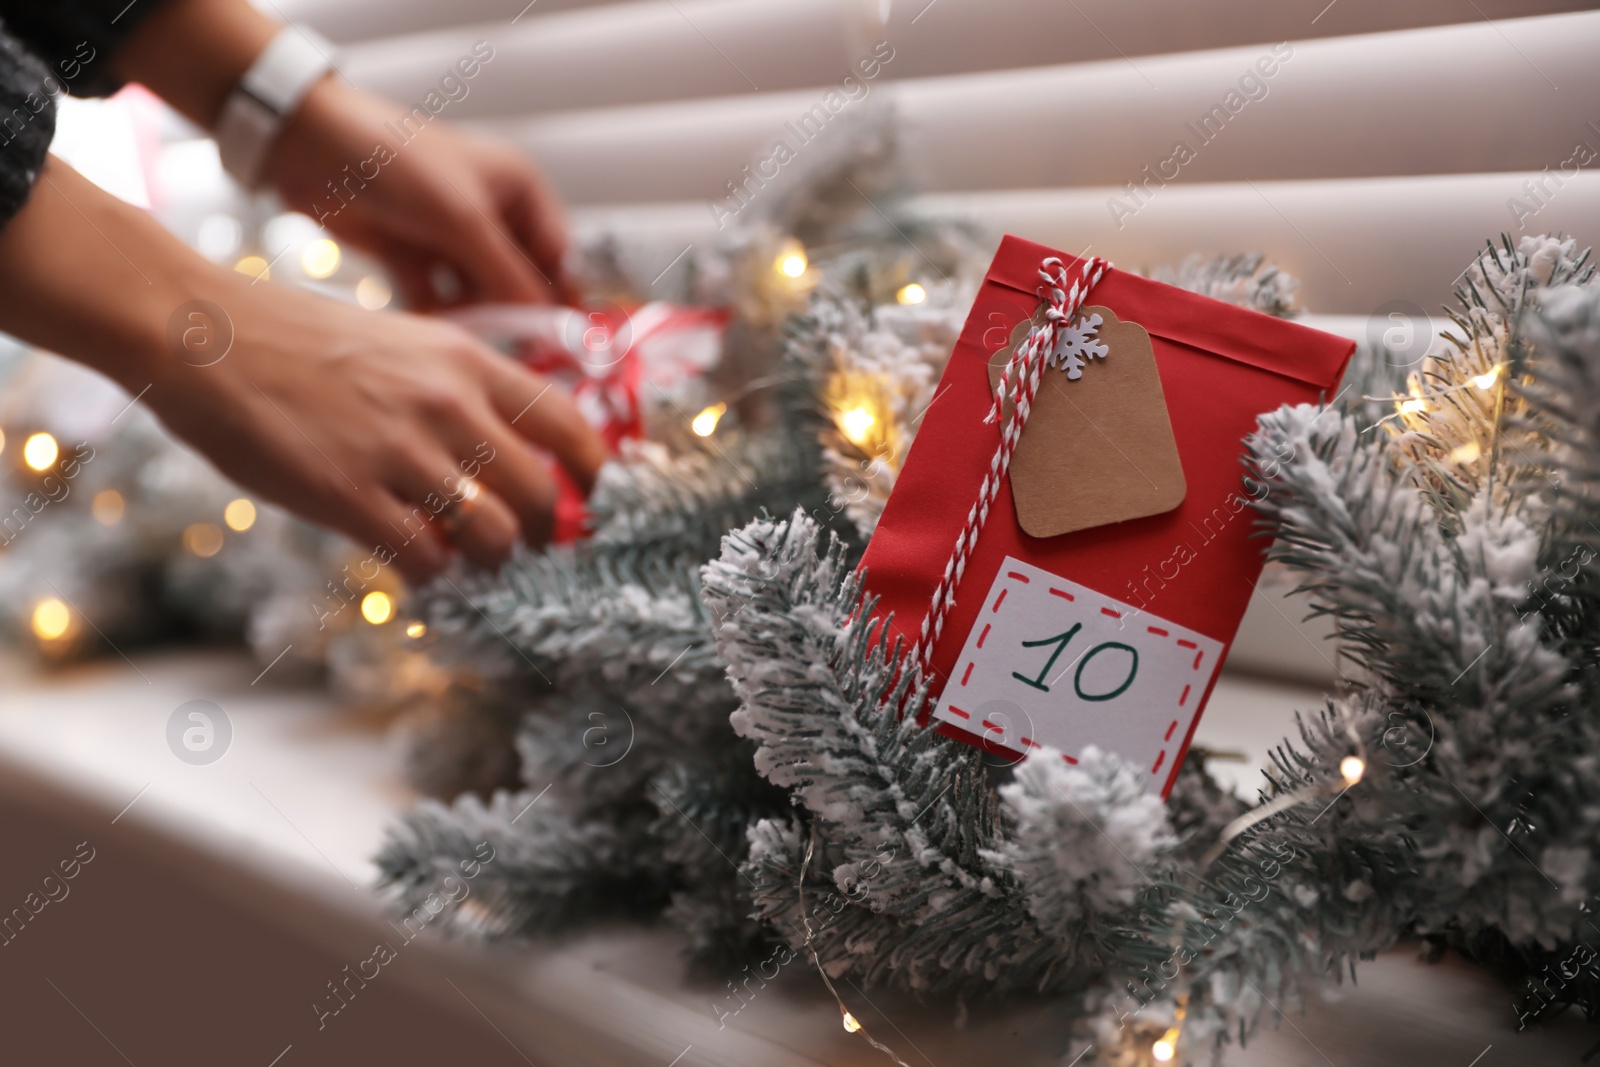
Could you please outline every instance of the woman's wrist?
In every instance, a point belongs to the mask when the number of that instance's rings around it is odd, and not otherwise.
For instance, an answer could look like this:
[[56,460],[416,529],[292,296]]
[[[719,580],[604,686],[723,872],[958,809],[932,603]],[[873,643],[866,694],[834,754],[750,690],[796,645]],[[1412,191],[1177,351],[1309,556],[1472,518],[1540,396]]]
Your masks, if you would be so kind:
[[280,139],[290,119],[300,111],[307,95],[319,84],[331,83],[333,45],[311,31],[285,27],[271,40],[227,98],[213,131],[224,168],[247,188],[255,188],[262,184],[264,163]]
[[188,118],[207,129],[214,128],[227,99],[281,27],[244,0],[168,0],[142,21],[113,60],[121,77],[147,85]]
[[[285,119],[276,139],[269,147],[263,163],[262,177],[290,206],[307,214],[317,214],[316,205],[332,203],[336,207],[367,182],[358,174],[364,160],[374,152],[377,141],[389,141],[382,124],[394,117],[393,110],[330,73],[311,86],[294,112]],[[364,153],[352,156],[348,149],[351,144],[362,144]]]
[[230,302],[231,274],[194,253],[143,212],[112,197],[50,156],[28,201],[0,233],[0,280],[10,296],[0,309],[0,328],[25,340],[87,364],[136,392],[181,363],[169,342],[170,328],[188,302],[208,300],[220,306]]
[[214,264],[180,246],[181,254],[168,263],[144,310],[129,315],[133,342],[127,350],[114,356],[111,365],[98,368],[134,394],[148,385],[159,387],[197,368],[205,368],[220,362],[232,349],[236,335],[236,318],[243,313],[245,304],[257,296],[249,291],[250,279],[229,268]]

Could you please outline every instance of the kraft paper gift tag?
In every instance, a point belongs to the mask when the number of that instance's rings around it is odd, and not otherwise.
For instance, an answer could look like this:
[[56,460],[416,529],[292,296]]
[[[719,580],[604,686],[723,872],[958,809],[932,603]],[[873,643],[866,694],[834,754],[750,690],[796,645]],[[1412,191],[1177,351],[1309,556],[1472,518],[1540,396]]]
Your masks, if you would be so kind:
[[[1044,367],[1032,410],[1010,464],[1009,475],[1019,526],[1029,536],[1044,538],[1170,511],[1184,501],[1186,484],[1149,335],[1137,322],[1122,322],[1107,307],[1085,306],[1057,346],[1057,357]],[[995,388],[1015,346],[1022,342],[1033,322],[1024,319],[1012,331],[1008,345],[989,357],[990,388]]]

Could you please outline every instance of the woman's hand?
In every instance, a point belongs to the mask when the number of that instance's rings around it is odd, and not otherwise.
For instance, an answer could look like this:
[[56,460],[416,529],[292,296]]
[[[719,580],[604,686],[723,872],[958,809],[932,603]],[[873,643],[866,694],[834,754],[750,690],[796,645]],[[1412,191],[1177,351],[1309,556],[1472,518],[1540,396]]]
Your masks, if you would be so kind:
[[[465,301],[572,302],[574,295],[561,274],[566,237],[559,203],[533,165],[510,148],[449,128],[444,115],[423,120],[407,109],[356,90],[332,72],[310,89],[268,150],[264,175],[293,208],[312,216],[341,238],[380,257],[393,270],[411,307],[419,311]],[[143,19],[114,60],[119,75],[145,83],[186,116],[207,129],[214,128],[228,96],[280,26],[244,0],[167,0]],[[434,282],[439,267],[448,268],[459,288],[455,294],[440,294]]]
[[[408,578],[426,578],[445,561],[439,515],[453,515],[454,543],[474,562],[487,567],[501,562],[519,536],[537,545],[549,535],[556,492],[551,472],[533,445],[550,452],[586,490],[605,457],[605,447],[564,393],[502,358],[449,323],[407,315],[368,312],[313,294],[251,279],[203,260],[138,209],[123,204],[52,158],[28,202],[0,233],[0,280],[9,296],[0,306],[0,329],[95,366],[114,378],[237,482],[313,521],[338,528],[366,547],[386,546]],[[429,499],[460,497],[462,474],[471,474],[484,487],[474,506],[432,507]]]
[[[335,235],[381,258],[396,276],[409,306],[420,311],[459,302],[573,302],[575,296],[561,271],[568,240],[559,202],[533,164],[509,147],[456,130],[437,117],[423,123],[411,111],[351,88],[335,75],[328,75],[310,91],[269,152],[265,174],[291,207],[313,217]],[[447,267],[460,287],[456,293],[439,293],[434,282],[439,267]]]
[[[410,315],[366,312],[304,292],[256,283],[232,272],[221,272],[198,289],[228,317],[213,325],[195,319],[200,330],[233,330],[231,349],[216,363],[207,365],[222,335],[199,333],[193,359],[160,359],[146,401],[173,431],[212,459],[225,475],[293,511],[340,528],[366,548],[387,545],[408,577],[423,578],[442,566],[447,531],[465,557],[485,568],[503,562],[518,539],[540,546],[551,534],[557,489],[551,470],[530,443],[553,455],[586,492],[605,459],[605,447],[564,393],[497,354],[454,325]],[[464,476],[481,486],[475,500],[462,504]]]

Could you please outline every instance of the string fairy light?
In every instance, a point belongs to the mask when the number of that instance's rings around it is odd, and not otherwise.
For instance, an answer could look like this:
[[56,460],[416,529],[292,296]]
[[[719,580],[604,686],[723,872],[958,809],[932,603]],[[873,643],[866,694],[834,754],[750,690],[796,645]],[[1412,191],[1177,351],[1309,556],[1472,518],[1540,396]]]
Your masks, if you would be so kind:
[[1475,376],[1470,379],[1471,384],[1480,390],[1487,391],[1494,388],[1499,379],[1502,368],[1497,364],[1483,374]]
[[54,642],[68,635],[73,627],[72,613],[66,604],[58,597],[47,597],[37,603],[31,615],[31,627],[35,635],[43,642]]
[[900,304],[911,305],[923,303],[927,298],[927,290],[920,284],[913,282],[901,287],[896,294],[896,299]]
[[774,270],[782,276],[791,279],[799,279],[805,275],[809,265],[805,250],[798,240],[790,239],[783,243],[777,256],[774,261]]
[[386,280],[373,274],[359,279],[355,289],[356,300],[360,307],[369,310],[378,310],[387,306],[392,300],[392,288]]
[[817,972],[839,1008],[843,1028],[850,1033],[858,1033],[874,1048],[882,1052],[899,1067],[911,1067],[893,1051],[893,1049],[874,1038],[863,1024],[849,1010],[823,966],[815,946],[814,933],[806,910],[804,889],[806,873],[814,853],[816,839],[814,829],[807,841],[807,846],[799,872],[797,886],[799,909],[805,933],[804,948],[810,951]]
[[42,431],[30,435],[26,440],[23,447],[23,458],[28,467],[36,471],[44,471],[55,464],[60,454],[59,446],[53,435]]
[[1340,773],[1344,780],[1347,788],[1360,782],[1366,770],[1366,762],[1357,755],[1348,755],[1339,764]]
[[248,255],[239,259],[234,265],[235,271],[245,274],[255,280],[270,280],[270,264],[264,257],[257,255]]
[[879,419],[864,405],[851,408],[840,416],[839,423],[842,433],[853,443],[859,445],[864,443]]
[[236,532],[243,532],[249,530],[255,523],[257,516],[257,509],[251,500],[241,497],[233,500],[224,508],[224,522],[228,527]]
[[1433,402],[1441,401],[1453,394],[1470,389],[1486,392],[1493,390],[1504,380],[1504,366],[1496,363],[1483,373],[1471,376],[1459,384],[1440,389],[1425,391],[1413,380],[1408,387],[1408,395],[1397,395],[1385,397],[1365,396],[1368,401],[1394,403],[1397,413],[1379,421],[1385,422],[1400,415],[1417,415],[1429,412]]
[[367,622],[373,625],[380,625],[388,621],[392,617],[394,610],[393,600],[388,594],[381,591],[374,590],[366,594],[361,601],[360,609],[363,617]]
[[1364,777],[1368,766],[1363,754],[1364,750],[1359,738],[1351,727],[1347,732],[1355,751],[1342,758],[1338,766],[1340,777],[1336,780],[1315,782],[1299,789],[1288,792],[1236,818],[1225,827],[1217,840],[1198,865],[1197,872],[1206,871],[1222,854],[1229,842],[1255,825],[1302,803],[1332,794],[1339,795],[1358,784]]
[[94,518],[103,525],[110,526],[117,524],[122,518],[125,512],[125,500],[121,493],[114,489],[105,489],[94,495],[91,504],[91,512]]
[[840,434],[851,444],[865,452],[887,458],[897,453],[898,439],[886,383],[877,375],[841,370],[831,375],[824,392],[824,402]]
[[1178,1027],[1172,1027],[1152,1045],[1151,1053],[1154,1059],[1161,1062],[1169,1062],[1174,1058],[1178,1041],[1181,1035]]
[[420,620],[415,620],[407,624],[405,629],[405,633],[408,638],[418,639],[426,635],[427,629],[426,624]]
[[[1342,758],[1338,765],[1339,779],[1317,782],[1284,794],[1238,817],[1224,827],[1217,840],[1190,875],[1193,886],[1198,890],[1203,875],[1221,856],[1230,842],[1254,826],[1298,805],[1333,794],[1335,800],[1363,780],[1367,769],[1359,737],[1352,728],[1346,731],[1355,750]],[[1188,995],[1178,997],[1173,1025],[1151,1044],[1150,1056],[1158,1062],[1167,1063],[1175,1058],[1182,1033],[1182,1025],[1187,1013]],[[1172,936],[1174,948],[1182,948],[1183,940],[1180,927],[1175,927]]]
[[727,409],[727,403],[719,402],[706,407],[691,420],[691,429],[698,437],[711,437]]
[[1151,1046],[1151,1056],[1159,1062],[1170,1062],[1175,1058],[1182,1033],[1182,1025],[1187,1015],[1188,995],[1183,993],[1178,999],[1175,1008],[1173,1025],[1166,1030]]
[[212,523],[193,523],[185,529],[182,538],[185,548],[200,558],[210,558],[220,551],[224,543],[224,535],[220,527]]
[[339,245],[331,239],[319,238],[308,242],[301,251],[301,268],[307,276],[314,279],[326,279],[338,271],[342,256]]
[[1427,400],[1424,396],[1419,385],[1414,380],[1409,387],[1410,398],[1401,400],[1398,404],[1398,412],[1402,414],[1419,414],[1428,411]]

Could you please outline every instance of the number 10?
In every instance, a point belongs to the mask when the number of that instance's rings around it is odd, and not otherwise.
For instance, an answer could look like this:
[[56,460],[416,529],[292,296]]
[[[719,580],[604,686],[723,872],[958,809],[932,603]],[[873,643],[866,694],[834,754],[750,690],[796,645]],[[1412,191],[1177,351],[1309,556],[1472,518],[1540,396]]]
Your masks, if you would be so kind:
[[[1074,690],[1081,699],[1092,702],[1111,700],[1126,691],[1134,681],[1138,666],[1138,651],[1131,646],[1118,642],[1104,642],[1091,648],[1081,657],[1074,675]],[[1122,650],[1130,655],[1126,678],[1116,687],[1106,692],[1095,694],[1085,692],[1082,686],[1083,671],[1098,654],[1110,650]],[[1023,648],[1056,646],[1035,677],[1029,678],[1018,672],[1011,672],[1014,678],[1045,693],[1050,692],[1050,686],[1044,680],[1064,650],[1082,628],[1082,623],[1077,623],[1065,632],[1049,638],[1021,642]]]

